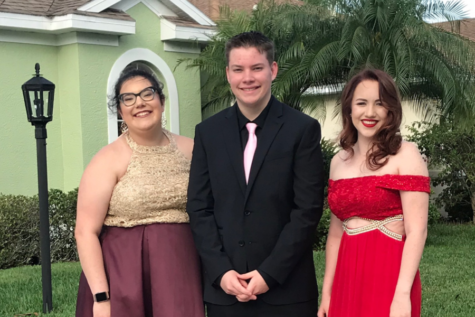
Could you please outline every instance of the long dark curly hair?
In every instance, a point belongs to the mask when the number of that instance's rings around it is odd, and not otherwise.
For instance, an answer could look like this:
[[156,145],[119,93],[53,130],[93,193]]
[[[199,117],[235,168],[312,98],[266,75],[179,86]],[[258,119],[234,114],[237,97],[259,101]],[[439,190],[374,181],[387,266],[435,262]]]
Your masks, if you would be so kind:
[[349,153],[349,159],[354,155],[353,147],[358,139],[358,132],[352,122],[351,113],[352,101],[356,87],[363,81],[368,80],[379,82],[379,97],[383,105],[388,111],[387,117],[383,125],[376,133],[373,138],[373,143],[366,155],[366,164],[370,170],[378,170],[387,164],[389,155],[395,155],[401,147],[402,138],[400,132],[400,127],[402,119],[402,109],[401,100],[398,89],[393,79],[388,74],[383,71],[375,69],[365,69],[353,77],[347,84],[343,90],[341,97],[341,109],[343,125],[343,129],[339,136],[340,142],[340,146]]

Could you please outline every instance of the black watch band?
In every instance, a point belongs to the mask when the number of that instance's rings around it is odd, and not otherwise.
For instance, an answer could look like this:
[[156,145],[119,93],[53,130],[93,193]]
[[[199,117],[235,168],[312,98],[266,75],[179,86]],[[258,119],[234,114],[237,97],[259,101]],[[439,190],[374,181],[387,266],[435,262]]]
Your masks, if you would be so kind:
[[101,302],[108,301],[110,299],[109,294],[108,292],[103,292],[99,293],[96,293],[94,296],[94,301],[97,302]]

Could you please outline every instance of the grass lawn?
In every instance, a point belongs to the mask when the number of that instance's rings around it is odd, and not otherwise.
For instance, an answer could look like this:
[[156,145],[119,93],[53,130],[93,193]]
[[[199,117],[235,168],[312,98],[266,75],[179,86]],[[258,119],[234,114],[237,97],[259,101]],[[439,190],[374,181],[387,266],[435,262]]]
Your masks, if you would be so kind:
[[[423,317],[466,317],[475,316],[475,225],[441,225],[429,227],[429,235],[420,269],[423,287]],[[20,314],[32,314],[27,316],[34,316],[35,311],[40,317],[42,308],[41,271],[39,266],[33,267],[22,267],[0,271],[0,317],[6,317],[23,316]],[[54,313],[47,315],[53,317],[69,317],[74,316],[77,290],[80,271],[79,263],[59,263],[52,265],[53,287],[53,299]],[[324,252],[315,252],[317,278],[321,285],[324,267]]]
[[[41,266],[26,266],[4,270],[0,270],[0,317],[6,317],[23,316],[20,314],[31,314],[32,317],[36,311],[41,317],[42,306]],[[72,317],[75,313],[75,309],[77,292],[81,270],[79,263],[58,263],[52,265],[53,313],[44,315],[44,316],[61,317]]]

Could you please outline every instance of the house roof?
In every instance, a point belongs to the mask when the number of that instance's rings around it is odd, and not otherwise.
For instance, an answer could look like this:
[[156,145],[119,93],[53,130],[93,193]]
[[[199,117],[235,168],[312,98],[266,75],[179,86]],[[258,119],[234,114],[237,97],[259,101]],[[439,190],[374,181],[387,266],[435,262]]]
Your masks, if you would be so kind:
[[[64,40],[65,36],[38,40],[27,34],[21,34],[14,31],[19,31],[43,33],[48,33],[53,36],[73,32],[95,33],[109,35],[126,35],[135,34],[136,26],[135,20],[126,11],[140,1],[161,18],[161,39],[165,41],[192,42],[207,42],[215,29],[215,24],[201,11],[186,0],[141,0],[137,1],[121,0],[0,0],[0,29],[10,33],[0,34],[0,41],[10,41],[19,42],[26,41],[33,44],[44,43],[48,45],[58,45],[69,42]],[[94,39],[93,43],[103,43]]]
[[[70,14],[107,18],[131,21],[135,21],[128,14],[122,11],[111,8],[109,8],[98,13],[77,10],[93,0],[0,0],[0,12],[49,17],[62,16]],[[188,1],[207,16],[213,20],[219,19],[219,7],[226,5],[232,10],[244,11],[251,12],[253,8],[260,0],[188,0]],[[186,18],[179,22],[180,19],[174,19],[178,23],[185,23],[192,27],[197,27],[201,25]],[[283,3],[302,4],[301,0],[275,0],[276,3]],[[174,23],[173,19],[166,18]],[[192,25],[188,22],[195,23]]]
[[0,12],[39,16],[53,17],[58,16],[62,16],[70,14],[116,19],[130,21],[134,21],[134,19],[124,12],[110,8],[98,13],[82,11],[76,10],[91,0],[0,0]]
[[200,25],[191,19],[186,18],[182,17],[164,16],[162,17],[165,18],[165,19],[178,26],[190,27],[208,29],[215,29],[215,27],[213,26]]
[[471,41],[475,41],[475,18],[471,18],[473,19],[466,19],[458,21],[450,22],[445,22],[439,23],[433,24],[447,31],[456,33],[471,40]]

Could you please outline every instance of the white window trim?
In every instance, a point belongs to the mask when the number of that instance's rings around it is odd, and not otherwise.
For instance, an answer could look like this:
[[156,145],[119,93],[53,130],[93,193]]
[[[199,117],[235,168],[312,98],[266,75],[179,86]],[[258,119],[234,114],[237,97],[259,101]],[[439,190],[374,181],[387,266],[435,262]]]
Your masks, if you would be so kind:
[[[133,62],[137,62],[144,61],[149,63],[159,70],[165,80],[168,91],[169,109],[169,115],[170,131],[179,135],[180,130],[179,115],[179,102],[177,85],[173,74],[170,68],[162,58],[150,50],[143,48],[135,48],[127,51],[118,58],[112,67],[108,78],[107,89],[107,96],[113,95],[114,90],[114,86],[122,71],[126,66]],[[117,139],[118,135],[117,122],[117,113],[114,112],[107,108],[108,126],[108,139],[110,143]]]

